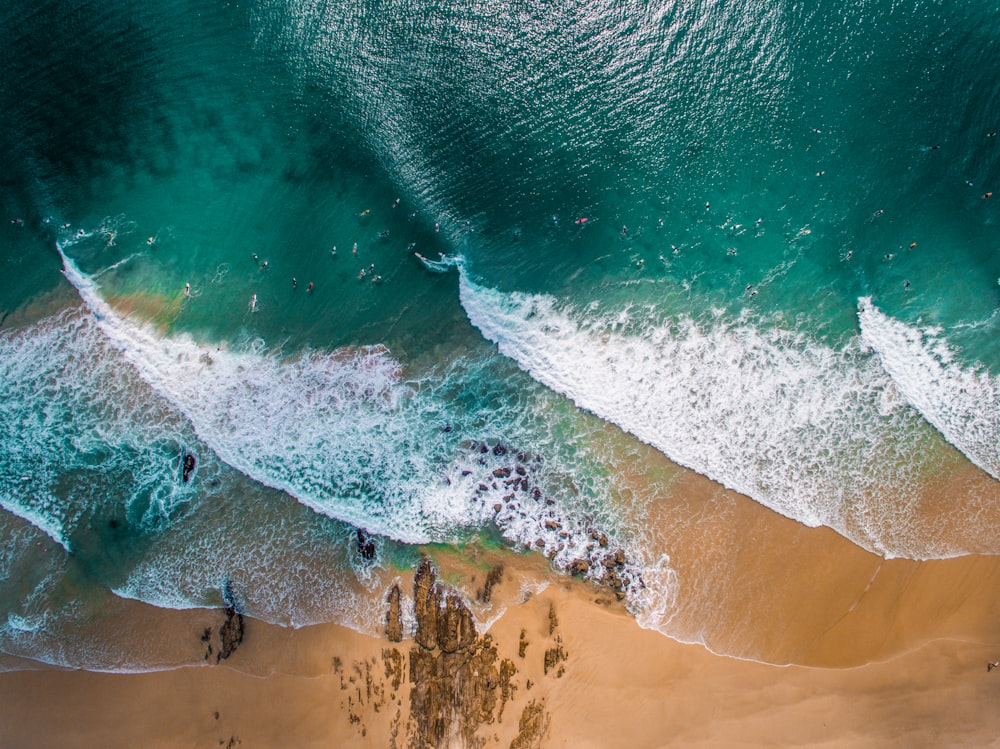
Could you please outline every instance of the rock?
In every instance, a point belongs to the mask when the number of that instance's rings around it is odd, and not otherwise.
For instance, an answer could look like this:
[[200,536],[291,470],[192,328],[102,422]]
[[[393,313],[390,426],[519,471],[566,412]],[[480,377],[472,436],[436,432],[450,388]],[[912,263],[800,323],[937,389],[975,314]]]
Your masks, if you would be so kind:
[[503,564],[498,564],[490,569],[486,577],[483,588],[477,592],[477,600],[487,604],[491,602],[492,591],[495,586],[499,584],[503,577],[504,569]]
[[572,561],[569,566],[569,571],[571,575],[584,575],[589,571],[590,565],[587,560],[578,558]]
[[605,548],[608,544],[608,540],[606,535],[602,533],[599,537],[598,542],[600,547]]
[[625,556],[623,551],[619,550],[614,553],[614,561],[615,565],[620,567],[624,566],[626,561]]
[[498,443],[493,449],[493,454],[496,456],[502,456],[506,455],[508,451],[507,447],[500,443]]
[[359,527],[356,534],[357,538],[358,553],[362,560],[367,561],[371,561],[375,558],[377,550],[374,540],[367,530]]
[[544,704],[533,700],[524,707],[518,726],[519,732],[510,745],[510,749],[540,749],[542,742],[548,734],[550,719],[544,708]]
[[417,644],[411,649],[409,659],[410,695],[409,746],[421,748],[455,746],[475,747],[484,745],[482,738],[476,736],[477,729],[484,724],[494,722],[499,692],[505,702],[511,691],[510,679],[515,671],[512,663],[497,665],[497,651],[490,635],[478,636],[470,610],[458,595],[443,590],[429,561],[425,559],[419,566],[414,580]]
[[544,527],[549,530],[557,530],[562,527],[558,522],[550,519],[546,519],[544,523]]
[[451,654],[469,648],[476,639],[476,631],[474,621],[471,613],[459,596],[450,593],[446,599],[446,607],[440,611],[437,618],[438,628],[436,640],[438,646],[443,653]]
[[498,468],[492,471],[493,476],[499,478],[506,478],[510,476],[511,472],[510,468],[506,467]]
[[494,512],[495,512],[499,513],[502,509],[502,504],[498,503],[497,503],[493,505]]
[[223,624],[219,629],[220,642],[220,649],[216,656],[216,663],[219,663],[232,655],[242,642],[244,635],[244,618],[238,609],[238,605],[230,581],[224,585],[223,598],[226,605],[225,612],[226,618]]
[[436,575],[429,560],[425,558],[418,567],[414,580],[414,601],[416,624],[416,630],[414,638],[419,646],[432,651],[437,645],[438,621],[440,606],[440,591],[436,583]]
[[521,476],[523,477],[525,476],[527,472],[525,468],[521,465],[517,465],[515,469],[516,473]]
[[386,633],[389,641],[398,643],[402,641],[403,635],[403,627],[401,613],[401,592],[398,585],[393,585],[387,600],[389,607],[387,614],[387,622]]

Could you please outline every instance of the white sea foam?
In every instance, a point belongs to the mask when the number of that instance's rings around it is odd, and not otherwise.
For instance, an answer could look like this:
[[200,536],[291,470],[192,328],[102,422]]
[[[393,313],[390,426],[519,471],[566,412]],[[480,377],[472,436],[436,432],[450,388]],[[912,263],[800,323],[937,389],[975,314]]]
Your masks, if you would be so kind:
[[[0,426],[5,436],[0,478],[0,506],[32,523],[68,550],[74,528],[82,516],[98,506],[120,503],[132,519],[151,528],[163,524],[180,504],[190,500],[193,491],[181,482],[177,463],[179,446],[195,440],[181,418],[150,395],[136,375],[119,366],[120,359],[89,315],[78,310],[66,310],[27,329],[0,334]],[[104,491],[108,482],[115,483],[114,492]]]
[[[448,383],[404,382],[402,367],[383,347],[376,346],[284,358],[255,349],[242,351],[200,344],[187,337],[163,338],[137,320],[123,317],[102,299],[95,283],[64,255],[65,273],[96,316],[101,329],[150,387],[187,415],[199,437],[225,462],[262,484],[285,491],[319,513],[407,543],[453,540],[459,530],[494,522],[512,543],[537,546],[540,539],[558,566],[584,556],[599,517],[595,506],[569,519],[589,498],[557,489],[549,478],[574,473],[570,467],[543,465],[536,453],[519,493],[492,473],[499,468],[515,476],[516,460],[492,443],[477,442],[478,453],[460,444],[461,439],[442,425],[456,415],[434,389],[448,389]],[[475,430],[496,421],[497,411],[483,405],[480,413],[466,414],[463,422]],[[530,440],[527,430],[505,420],[499,431],[506,437]],[[452,385],[467,393],[476,381],[476,372],[458,372]]]
[[981,367],[964,366],[956,359],[956,351],[949,345],[941,328],[911,326],[890,317],[877,308],[869,297],[859,300],[858,312],[863,341],[876,352],[886,371],[911,404],[955,446],[973,462],[995,478],[1000,478],[1000,377],[992,376]]
[[925,557],[962,553],[962,547],[940,542],[933,529],[914,526],[909,508],[917,493],[918,470],[928,430],[882,370],[878,361],[863,351],[856,338],[838,350],[780,326],[753,325],[745,319],[729,320],[721,313],[707,323],[685,318],[664,322],[648,309],[618,309],[603,315],[593,305],[583,310],[545,295],[507,294],[475,284],[459,262],[461,301],[472,323],[534,378],[662,451],[667,457],[806,525],[827,525],[870,550],[889,556]]

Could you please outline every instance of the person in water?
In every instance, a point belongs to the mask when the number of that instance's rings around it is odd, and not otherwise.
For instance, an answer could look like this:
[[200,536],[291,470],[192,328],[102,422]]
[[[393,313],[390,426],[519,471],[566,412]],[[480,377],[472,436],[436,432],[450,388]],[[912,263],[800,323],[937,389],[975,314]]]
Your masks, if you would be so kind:
[[189,482],[191,474],[196,466],[196,460],[193,454],[187,453],[183,459],[182,478],[185,483]]

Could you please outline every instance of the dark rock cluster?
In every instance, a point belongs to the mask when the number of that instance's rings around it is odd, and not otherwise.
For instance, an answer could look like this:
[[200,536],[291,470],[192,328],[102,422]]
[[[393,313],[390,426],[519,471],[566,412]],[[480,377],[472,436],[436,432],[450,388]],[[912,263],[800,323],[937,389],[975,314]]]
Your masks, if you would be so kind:
[[416,644],[410,651],[410,714],[415,745],[439,747],[451,745],[458,739],[466,746],[475,746],[475,732],[481,725],[491,723],[499,717],[512,693],[511,679],[516,670],[512,661],[499,659],[496,647],[489,635],[479,637],[471,614],[461,597],[444,589],[436,580],[436,574],[429,560],[424,560],[418,568],[414,581],[414,601],[416,624],[414,636]]

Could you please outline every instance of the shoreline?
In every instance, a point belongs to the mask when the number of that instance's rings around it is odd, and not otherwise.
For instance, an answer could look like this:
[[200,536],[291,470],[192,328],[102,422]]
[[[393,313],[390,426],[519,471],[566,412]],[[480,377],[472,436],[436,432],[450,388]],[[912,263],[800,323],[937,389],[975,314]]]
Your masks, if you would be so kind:
[[[582,581],[566,578],[519,602],[511,601],[486,633],[470,633],[461,603],[449,601],[450,588],[439,585],[434,603],[436,629],[421,631],[419,602],[415,631],[398,643],[327,623],[292,630],[247,619],[245,640],[222,664],[136,674],[116,674],[48,669],[0,674],[0,716],[7,742],[20,747],[49,746],[278,746],[409,747],[413,746],[548,747],[764,746],[834,743],[838,746],[986,746],[1000,730],[1000,715],[993,708],[1000,695],[1000,674],[987,673],[986,662],[995,659],[996,647],[953,638],[938,639],[891,659],[850,668],[776,666],[719,655],[642,628],[612,597]],[[433,582],[419,581],[401,592],[412,601],[413,590],[434,591]]]

